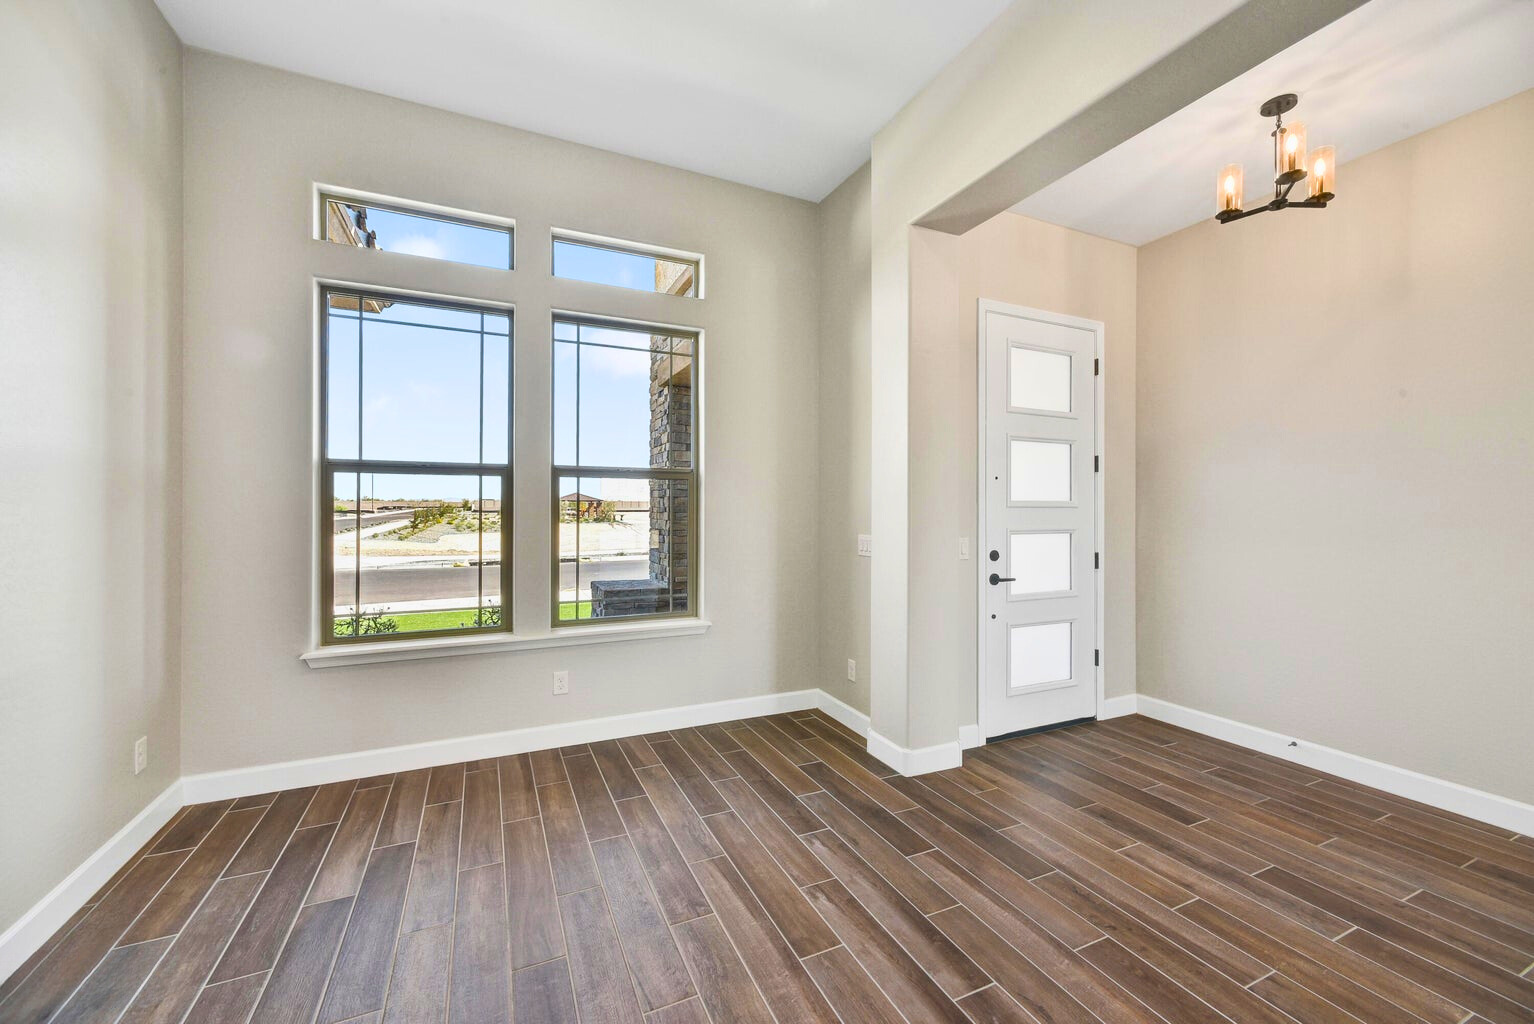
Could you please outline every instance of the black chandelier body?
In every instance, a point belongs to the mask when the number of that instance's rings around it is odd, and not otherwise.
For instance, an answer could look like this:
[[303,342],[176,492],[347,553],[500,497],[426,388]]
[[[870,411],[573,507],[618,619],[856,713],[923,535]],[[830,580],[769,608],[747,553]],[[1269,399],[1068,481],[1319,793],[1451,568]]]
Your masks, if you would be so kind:
[[[1243,208],[1243,172],[1240,164],[1231,164],[1221,171],[1217,181],[1217,221],[1222,224],[1267,212],[1294,208],[1323,209],[1335,198],[1335,155],[1333,147],[1321,147],[1310,153],[1307,161],[1304,124],[1296,123],[1286,127],[1282,117],[1298,104],[1298,96],[1290,93],[1274,97],[1260,106],[1259,115],[1275,120],[1273,133],[1274,160],[1273,199],[1250,209]],[[1306,199],[1291,199],[1290,194],[1296,186],[1309,178]]]

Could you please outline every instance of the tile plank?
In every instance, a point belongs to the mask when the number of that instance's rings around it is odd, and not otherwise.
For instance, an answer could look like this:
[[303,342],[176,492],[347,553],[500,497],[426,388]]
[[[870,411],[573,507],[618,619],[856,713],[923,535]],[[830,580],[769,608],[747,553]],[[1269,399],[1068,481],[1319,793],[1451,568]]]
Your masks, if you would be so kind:
[[271,969],[308,890],[337,826],[332,824],[298,830],[267,876],[261,890],[214,970],[209,983],[216,983]]
[[618,801],[643,795],[644,791],[626,755],[617,741],[603,741],[590,744],[593,758],[613,800]]
[[674,924],[710,913],[711,909],[680,851],[648,797],[643,796],[617,803],[640,861],[653,888],[662,914],[668,923]]
[[567,962],[563,957],[519,970],[515,973],[513,984],[514,1004],[513,1019],[516,1024],[580,1024]]
[[317,786],[300,789],[283,791],[272,803],[236,856],[227,866],[225,875],[235,875],[271,869],[289,841],[317,791]]
[[564,955],[565,949],[548,850],[540,817],[531,817],[514,820],[503,825],[506,855],[505,862],[511,966],[516,969],[532,966]]
[[451,973],[449,1004],[449,1024],[477,1024],[488,1021],[505,1021],[510,1015],[510,975],[504,867],[500,864],[489,864],[460,872]]
[[665,767],[658,765],[635,770],[650,800],[671,834],[683,856],[689,863],[718,856],[722,851],[692,805]]
[[905,1020],[844,945],[805,959],[804,966],[845,1024],[904,1024]]
[[325,903],[306,906],[300,911],[253,1014],[249,1024],[306,1024],[313,1018],[322,997],[335,953],[351,909],[352,898],[348,897]]
[[573,792],[568,782],[559,782],[538,787],[542,821],[551,860],[556,892],[561,894],[573,892],[599,884],[599,879]]
[[463,818],[459,868],[463,870],[488,864],[499,864],[502,860],[501,824],[502,820],[498,772],[492,769],[467,772],[464,779]]
[[693,868],[730,940],[777,1020],[823,1024],[836,1024],[837,1017],[727,856],[697,862]]
[[382,1024],[440,1024],[445,1019],[453,933],[452,924],[443,924],[400,935]]
[[707,1010],[715,1021],[729,1021],[741,1024],[773,1024],[773,1019],[756,985],[716,917],[708,914],[674,927],[673,933]]
[[804,895],[750,831],[733,812],[727,811],[707,818],[706,822],[735,867],[767,914],[778,927],[797,956],[804,957],[838,945],[838,937],[814,909]]
[[100,1021],[115,1021],[172,943],[173,937],[168,936],[116,948],[107,955],[52,1020],[53,1024],[95,1024]]
[[425,802],[426,788],[431,770],[424,769],[399,773],[396,777],[390,790],[375,844],[380,847],[398,844],[417,840]]
[[201,843],[191,853],[118,943],[125,946],[178,933],[217,881],[225,868],[255,827],[264,812],[262,808],[228,811]]
[[591,842],[624,834],[623,824],[595,760],[590,753],[565,756],[565,766],[584,825],[586,837]]
[[465,770],[465,764],[460,763],[430,768],[425,801],[428,806],[438,803],[454,801],[462,799]]
[[501,788],[501,817],[503,822],[518,820],[539,814],[531,757],[527,754],[518,754],[500,758],[498,762]]
[[406,933],[451,923],[455,912],[462,806],[460,800],[427,805],[425,809],[400,930]]
[[297,827],[302,828],[322,824],[328,824],[340,821],[357,787],[356,779],[319,786]]
[[354,904],[316,1023],[332,1024],[382,1009],[393,962],[400,921],[415,852],[414,844],[398,844],[373,851]]
[[656,905],[639,860],[628,837],[622,836],[592,844],[612,920],[632,974],[642,1010],[651,1011],[679,1002],[695,994],[688,974],[665,921]]
[[356,893],[375,842],[389,790],[379,787],[356,792],[339,824],[334,826],[335,836],[306,902],[311,903],[326,902]]
[[615,1024],[640,1024],[641,1016],[619,942],[601,888],[593,888],[560,897],[560,908],[569,951],[568,958],[576,1005],[582,1021],[600,1021]]
[[264,874],[257,873],[222,879],[217,882],[126,1010],[118,1024],[178,1024],[195,1002],[202,986],[264,880]]

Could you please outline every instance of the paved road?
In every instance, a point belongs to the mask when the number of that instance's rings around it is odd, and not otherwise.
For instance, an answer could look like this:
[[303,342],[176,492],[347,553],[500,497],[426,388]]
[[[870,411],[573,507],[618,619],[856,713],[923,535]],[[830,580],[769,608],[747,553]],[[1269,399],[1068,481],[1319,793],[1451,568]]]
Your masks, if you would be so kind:
[[[472,566],[417,566],[364,571],[364,601],[370,604],[444,599],[476,595],[478,586],[477,568]],[[590,580],[641,579],[648,577],[648,559],[644,556],[581,564],[580,583],[589,587]],[[348,568],[337,570],[334,590],[338,596],[352,593],[354,570]],[[501,565],[488,565],[484,568],[486,592],[499,593]],[[576,564],[566,562],[560,566],[560,589],[567,590],[576,587]]]
[[[373,526],[395,521],[409,520],[412,516],[411,510],[397,511],[370,513],[363,513],[362,518],[362,528]],[[334,517],[334,532],[339,533],[352,529],[357,525],[355,517],[349,515]]]

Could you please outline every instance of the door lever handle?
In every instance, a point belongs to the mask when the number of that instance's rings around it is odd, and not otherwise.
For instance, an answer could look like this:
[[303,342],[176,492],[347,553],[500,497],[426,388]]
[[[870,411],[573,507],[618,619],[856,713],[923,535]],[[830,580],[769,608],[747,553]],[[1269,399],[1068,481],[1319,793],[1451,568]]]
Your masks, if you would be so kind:
[[1003,583],[1015,581],[1015,578],[1009,577],[1000,577],[996,572],[989,575],[989,583],[994,586]]

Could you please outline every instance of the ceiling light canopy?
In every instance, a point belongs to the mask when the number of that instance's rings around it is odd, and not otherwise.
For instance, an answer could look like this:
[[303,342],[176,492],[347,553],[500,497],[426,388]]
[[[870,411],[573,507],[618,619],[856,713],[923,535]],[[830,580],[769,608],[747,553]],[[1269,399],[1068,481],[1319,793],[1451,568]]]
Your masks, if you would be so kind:
[[[1244,209],[1244,176],[1241,164],[1227,164],[1217,176],[1217,220],[1222,224],[1267,211],[1291,208],[1322,209],[1335,197],[1336,160],[1334,147],[1320,147],[1307,155],[1305,125],[1299,122],[1284,126],[1283,115],[1297,106],[1298,96],[1288,93],[1269,99],[1259,109],[1260,116],[1274,119],[1274,191],[1272,201],[1251,209]],[[1292,200],[1288,197],[1296,185],[1309,178],[1306,200]]]

